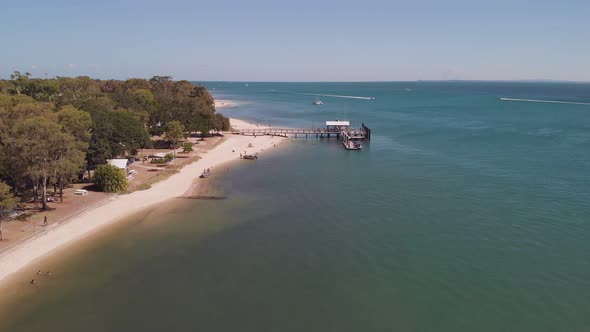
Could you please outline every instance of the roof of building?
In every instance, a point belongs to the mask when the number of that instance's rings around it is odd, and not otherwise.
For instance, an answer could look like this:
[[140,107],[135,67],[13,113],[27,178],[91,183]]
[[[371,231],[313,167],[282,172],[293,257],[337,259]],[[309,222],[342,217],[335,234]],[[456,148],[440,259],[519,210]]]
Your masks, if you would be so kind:
[[349,121],[340,121],[336,120],[338,121],[326,121],[326,126],[348,126],[350,125]]
[[107,164],[115,166],[120,169],[126,169],[128,164],[128,159],[108,159],[107,162]]

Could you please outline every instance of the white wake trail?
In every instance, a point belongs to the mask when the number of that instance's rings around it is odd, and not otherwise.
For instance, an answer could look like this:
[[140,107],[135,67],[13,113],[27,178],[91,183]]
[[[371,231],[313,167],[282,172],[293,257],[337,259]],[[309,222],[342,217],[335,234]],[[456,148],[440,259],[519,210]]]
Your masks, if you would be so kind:
[[327,97],[342,98],[354,99],[371,100],[375,98],[373,97],[356,96],[340,95],[320,94],[304,93],[295,93],[298,94],[302,95],[319,96]]
[[509,101],[530,102],[546,103],[565,104],[586,105],[590,105],[590,103],[580,102],[557,101],[551,100],[544,100],[528,99],[524,99],[510,98],[500,97],[500,100],[505,101]]

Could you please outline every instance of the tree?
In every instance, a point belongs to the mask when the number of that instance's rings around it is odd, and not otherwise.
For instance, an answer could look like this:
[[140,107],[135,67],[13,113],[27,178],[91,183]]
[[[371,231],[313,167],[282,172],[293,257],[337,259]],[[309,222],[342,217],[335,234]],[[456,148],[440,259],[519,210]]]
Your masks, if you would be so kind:
[[217,113],[212,117],[211,124],[211,129],[212,129],[218,132],[222,131],[226,131],[230,129],[230,123],[229,118],[226,117],[221,114]]
[[93,109],[90,113],[93,121],[92,128],[92,134],[87,155],[88,169],[92,169],[98,165],[106,163],[106,159],[124,155],[127,151],[131,151],[142,148],[151,147],[151,141],[146,129],[141,123],[128,112],[116,110],[111,111],[100,109]]
[[88,112],[81,111],[77,109],[72,106],[65,106],[58,111],[57,115],[59,123],[63,126],[63,130],[68,133],[75,137],[79,141],[87,145],[91,137],[92,119]]
[[70,105],[78,107],[82,105],[87,101],[98,96],[102,93],[99,82],[86,76],[75,77],[77,78],[59,77],[57,78],[59,97],[56,101],[57,106]]
[[31,74],[28,71],[24,74],[22,74],[18,71],[14,71],[10,76],[11,80],[12,78],[13,88],[12,93],[15,94],[19,95],[22,93],[24,93],[27,87]]
[[62,128],[59,124],[44,117],[38,116],[26,119],[16,124],[15,129],[16,139],[16,143],[25,159],[26,174],[31,178],[35,185],[40,180],[42,191],[42,209],[47,210],[47,183],[48,179],[63,160],[72,155],[73,151],[79,148],[75,139],[72,135],[62,132]]
[[[3,176],[11,182],[14,188],[16,194],[19,187],[30,174],[27,173],[27,169],[30,165],[29,156],[23,152],[23,148],[27,145],[26,140],[28,133],[27,129],[20,130],[20,126],[27,119],[39,118],[48,119],[52,118],[51,105],[47,103],[36,103],[24,100],[20,100],[15,106],[7,105],[8,110],[0,113],[0,118],[2,125],[0,128],[0,142],[1,152],[3,156],[2,160]],[[33,180],[33,188],[36,188],[38,181]]]
[[95,183],[101,191],[106,192],[111,192],[118,193],[125,192],[128,187],[128,183],[126,175],[125,176],[124,171],[112,165],[99,165],[96,169],[94,175],[94,179]]
[[131,151],[152,146],[151,145],[151,140],[146,129],[133,115],[126,111],[122,110],[116,110],[108,113],[109,120],[113,127],[113,132],[111,138],[111,143],[116,154],[117,155],[123,155],[127,151]]
[[178,121],[172,121],[167,124],[166,138],[172,143],[174,150],[174,158],[175,156],[176,146],[178,142],[179,141],[184,138],[184,126]]
[[85,155],[85,151],[79,150],[80,144],[78,141],[77,144],[61,150],[62,155],[59,156],[55,161],[55,166],[53,170],[53,176],[56,180],[59,187],[60,201],[63,202],[63,187],[78,175],[83,172],[86,164]]
[[63,203],[63,186],[77,175],[83,170],[86,163],[85,157],[88,150],[91,135],[92,119],[89,113],[77,109],[72,106],[64,106],[57,114],[58,121],[62,126],[63,132],[70,134],[76,139],[74,144],[78,147],[62,150],[63,156],[57,160],[54,170],[54,176],[60,191],[60,199]]
[[10,188],[5,182],[0,182],[0,241],[3,241],[2,223],[5,211],[14,207],[16,203],[16,200],[10,192]]

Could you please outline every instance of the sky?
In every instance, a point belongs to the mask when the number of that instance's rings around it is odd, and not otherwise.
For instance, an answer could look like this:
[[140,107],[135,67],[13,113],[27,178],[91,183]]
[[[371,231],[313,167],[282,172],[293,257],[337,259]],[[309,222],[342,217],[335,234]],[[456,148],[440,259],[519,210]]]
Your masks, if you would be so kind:
[[0,30],[2,34],[0,53],[0,78],[8,78],[13,71],[30,72],[36,77],[71,76],[84,75],[104,79],[148,78],[155,75],[166,75],[178,79],[205,81],[395,81],[418,80],[557,80],[590,81],[590,1],[452,0],[377,1],[373,0],[309,1],[214,0],[74,1],[18,1],[0,0]]

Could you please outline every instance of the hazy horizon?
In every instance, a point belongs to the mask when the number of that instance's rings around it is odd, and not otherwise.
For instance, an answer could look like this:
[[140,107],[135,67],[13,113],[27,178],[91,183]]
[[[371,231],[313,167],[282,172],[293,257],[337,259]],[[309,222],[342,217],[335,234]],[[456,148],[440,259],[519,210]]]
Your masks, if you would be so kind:
[[0,77],[7,78],[13,71],[30,72],[36,77],[75,76],[85,75],[102,79],[148,78],[155,75],[169,75],[176,79],[207,81],[282,82],[453,81],[590,81],[590,68],[585,63],[590,54],[590,45],[582,42],[590,37],[589,3],[574,0],[566,6],[551,2],[509,1],[502,0],[491,3],[477,3],[462,0],[445,2],[423,1],[416,3],[371,0],[360,3],[303,0],[295,3],[279,3],[258,0],[242,3],[223,1],[212,3],[139,1],[87,3],[59,0],[51,2],[6,3],[0,15],[0,27],[7,31],[3,53],[0,59]]

